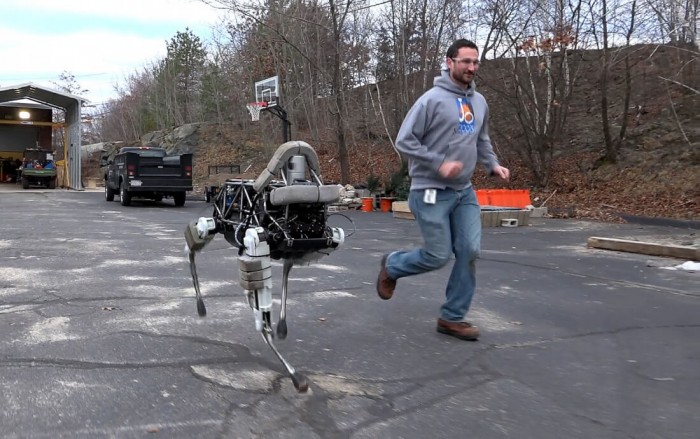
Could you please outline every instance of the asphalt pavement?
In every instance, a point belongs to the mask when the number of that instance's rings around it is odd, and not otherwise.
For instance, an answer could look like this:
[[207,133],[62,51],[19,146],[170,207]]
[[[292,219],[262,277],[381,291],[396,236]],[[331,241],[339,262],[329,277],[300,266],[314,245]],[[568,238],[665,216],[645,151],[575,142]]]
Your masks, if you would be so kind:
[[[482,329],[480,342],[465,342],[436,332],[435,325],[451,264],[435,272],[399,280],[395,296],[387,302],[376,297],[375,281],[382,253],[421,245],[415,221],[394,219],[390,213],[343,211],[329,218],[332,225],[344,227],[349,235],[341,248],[310,267],[295,267],[290,274],[288,312],[289,337],[276,343],[289,362],[310,379],[309,393],[298,394],[275,356],[255,330],[253,318],[238,284],[237,250],[219,236],[197,259],[208,315],[198,318],[182,233],[188,221],[211,213],[211,205],[192,199],[179,209],[169,200],[121,206],[95,191],[0,191],[0,438],[93,438],[97,437],[238,438],[699,438],[700,423],[700,274],[670,269],[685,261],[586,248],[589,236],[663,241],[696,246],[697,229],[535,218],[529,226],[484,228],[477,292],[468,318]],[[273,286],[276,300],[281,292],[281,264],[273,262]]]

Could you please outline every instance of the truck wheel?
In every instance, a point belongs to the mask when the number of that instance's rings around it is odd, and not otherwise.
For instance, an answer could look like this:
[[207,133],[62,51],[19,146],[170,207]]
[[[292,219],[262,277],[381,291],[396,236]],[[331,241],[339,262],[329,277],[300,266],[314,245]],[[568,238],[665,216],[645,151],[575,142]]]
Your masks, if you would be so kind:
[[105,200],[109,202],[113,201],[114,199],[115,193],[113,189],[105,182]]
[[28,189],[29,187],[29,180],[26,178],[22,178],[22,185],[23,189]]
[[186,193],[184,192],[178,192],[173,195],[174,201],[174,205],[178,207],[184,206],[186,198]]
[[126,183],[122,180],[120,187],[120,202],[122,206],[129,206],[131,202],[131,196],[129,192],[126,188]]
[[48,188],[51,189],[55,189],[56,185],[56,180],[54,179],[50,179],[48,183]]

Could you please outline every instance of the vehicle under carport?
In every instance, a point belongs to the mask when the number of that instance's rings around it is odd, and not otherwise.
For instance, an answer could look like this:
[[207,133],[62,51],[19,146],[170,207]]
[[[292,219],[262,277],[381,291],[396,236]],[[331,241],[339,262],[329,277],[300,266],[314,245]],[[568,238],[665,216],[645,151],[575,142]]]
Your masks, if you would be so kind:
[[[78,96],[30,83],[25,83],[19,85],[0,88],[0,163],[4,163],[1,172],[2,181],[7,181],[7,175],[11,181],[16,181],[16,160],[20,159],[25,149],[32,148],[41,148],[49,151],[53,149],[52,133],[54,128],[63,129],[63,156],[54,159],[63,165],[63,178],[59,181],[60,185],[77,190],[82,190],[81,175],[81,112],[86,100]],[[53,110],[62,110],[65,114],[65,122],[53,122]]]

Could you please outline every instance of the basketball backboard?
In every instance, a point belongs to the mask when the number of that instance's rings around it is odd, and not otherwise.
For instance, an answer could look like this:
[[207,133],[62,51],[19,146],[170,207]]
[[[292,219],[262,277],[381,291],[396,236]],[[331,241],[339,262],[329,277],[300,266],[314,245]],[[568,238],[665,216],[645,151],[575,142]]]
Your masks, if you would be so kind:
[[267,102],[268,106],[279,105],[279,91],[278,76],[274,76],[257,82],[255,84],[255,102]]

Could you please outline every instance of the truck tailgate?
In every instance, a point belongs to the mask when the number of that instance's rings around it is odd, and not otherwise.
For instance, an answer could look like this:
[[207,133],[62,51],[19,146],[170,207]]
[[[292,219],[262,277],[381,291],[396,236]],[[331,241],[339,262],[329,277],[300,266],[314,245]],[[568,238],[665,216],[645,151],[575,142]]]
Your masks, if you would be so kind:
[[175,160],[167,158],[164,160],[158,157],[141,157],[140,160],[138,170],[138,174],[143,177],[155,176],[168,177],[176,177],[182,175],[182,168],[179,157],[174,157]]

